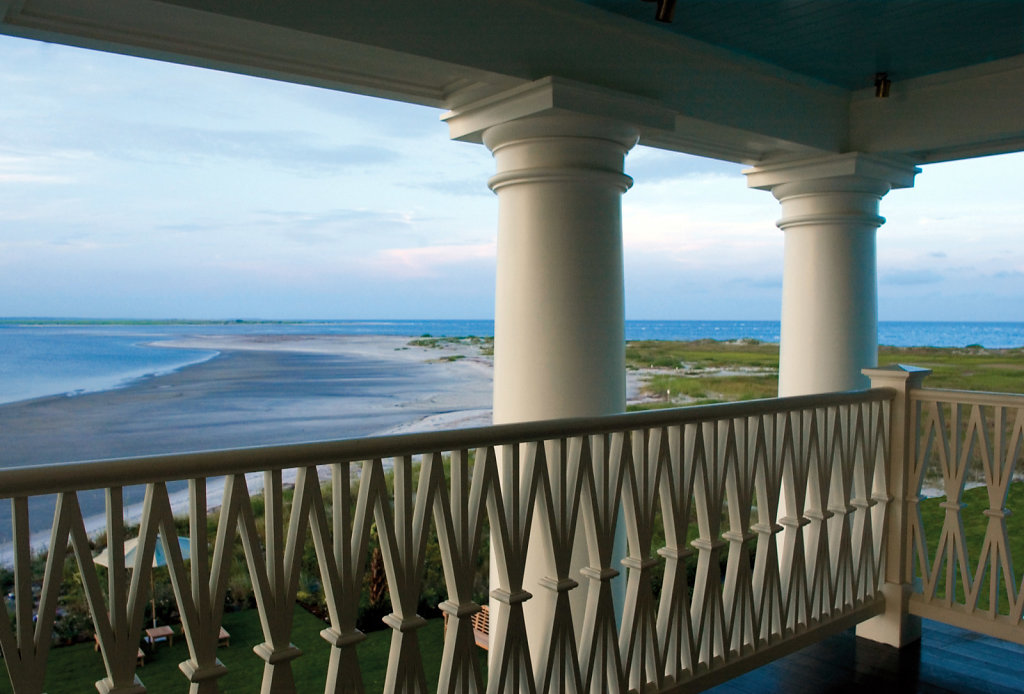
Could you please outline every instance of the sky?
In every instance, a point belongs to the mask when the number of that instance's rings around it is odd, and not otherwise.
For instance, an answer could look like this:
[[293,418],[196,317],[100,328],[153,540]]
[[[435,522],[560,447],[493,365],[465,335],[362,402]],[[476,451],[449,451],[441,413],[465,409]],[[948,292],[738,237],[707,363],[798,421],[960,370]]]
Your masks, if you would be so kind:
[[[497,201],[485,183],[495,170],[490,153],[481,145],[451,141],[436,109],[267,80],[0,36],[0,316],[233,319],[493,318]],[[748,189],[740,165],[642,147],[629,154],[626,170],[636,181],[623,200],[627,319],[779,319],[784,234],[775,227],[780,207],[769,193]],[[887,223],[878,234],[879,315],[882,320],[1024,320],[1024,154],[924,166],[913,189],[893,191],[881,203]]]

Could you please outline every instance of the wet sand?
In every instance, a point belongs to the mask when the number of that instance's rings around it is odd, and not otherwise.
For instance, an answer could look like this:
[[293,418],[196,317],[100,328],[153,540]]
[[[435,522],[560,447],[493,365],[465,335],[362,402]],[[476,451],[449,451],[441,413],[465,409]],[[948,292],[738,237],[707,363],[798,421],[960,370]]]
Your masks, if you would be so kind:
[[[405,337],[325,336],[203,336],[158,344],[161,348],[198,347],[220,351],[219,356],[169,374],[142,379],[118,389],[69,397],[54,396],[0,406],[0,467],[4,467],[348,438],[377,434],[490,424],[492,381],[490,360],[468,345],[439,348],[410,347]],[[32,529],[47,527],[53,503],[40,500],[32,505]],[[83,497],[83,512],[90,517],[102,512],[102,499]],[[0,544],[10,539],[10,514],[0,514]],[[102,518],[90,518],[90,530],[102,527]]]
[[0,406],[0,467],[357,437],[407,427],[429,417],[470,411],[479,425],[489,422],[491,379],[489,360],[469,355],[457,361],[442,360],[456,351],[409,347],[407,338],[372,338],[343,336],[283,337],[248,336],[235,338],[211,337],[163,343],[159,346],[201,347],[222,352],[214,359],[162,376],[143,379],[118,389],[69,397],[55,396]]
[[[493,373],[491,357],[482,355],[476,346],[447,343],[435,348],[409,346],[410,337],[315,335],[311,336],[211,335],[153,343],[162,348],[199,348],[219,351],[218,357],[168,374],[141,379],[119,389],[70,396],[54,396],[0,406],[0,468],[18,466],[291,443],[490,425]],[[47,529],[52,521],[53,497],[36,497],[29,503],[33,547],[42,550],[48,543]],[[88,533],[100,532],[105,524],[102,491],[80,493]],[[0,500],[0,564],[11,563],[9,502]],[[142,488],[125,489],[126,517],[132,523],[140,517]],[[182,512],[188,507],[184,481],[169,486],[175,511]],[[221,484],[212,480],[208,489],[208,508],[220,506]],[[636,398],[642,376],[630,373],[630,399]],[[247,476],[252,493],[263,487],[261,474]]]

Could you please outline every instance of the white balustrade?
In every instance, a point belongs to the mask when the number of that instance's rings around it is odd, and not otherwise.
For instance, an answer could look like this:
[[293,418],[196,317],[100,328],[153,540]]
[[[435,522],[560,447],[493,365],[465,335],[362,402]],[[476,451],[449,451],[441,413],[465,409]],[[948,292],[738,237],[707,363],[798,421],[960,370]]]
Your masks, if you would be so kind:
[[[417,615],[428,535],[437,533],[448,596],[438,607],[448,616],[438,691],[666,691],[703,689],[830,633],[880,613],[890,411],[894,390],[884,389],[414,435],[110,461],[0,471],[0,491],[14,511],[16,577],[14,626],[0,619],[0,644],[16,692],[41,692],[66,547],[77,557],[107,676],[97,685],[102,692],[144,692],[136,662],[156,541],[163,541],[190,657],[180,665],[195,694],[213,693],[225,669],[216,656],[232,551],[242,542],[265,640],[254,649],[264,662],[263,692],[294,692],[291,663],[302,654],[290,641],[302,550],[309,537],[315,547],[330,623],[321,633],[331,648],[327,692],[362,692],[357,614],[372,525],[378,533],[393,610],[383,621],[392,629],[386,691],[417,692],[427,689],[418,634],[425,621]],[[542,514],[550,540],[552,573],[541,585],[557,595],[543,647],[531,650],[524,621],[532,596],[522,588],[531,527]],[[58,497],[37,619],[33,621],[28,498],[53,492]],[[482,607],[474,600],[475,561],[488,531],[497,584],[489,586],[491,659],[485,675],[476,657],[471,619]],[[91,489],[105,489],[111,564],[105,592],[90,549],[78,493]],[[124,567],[123,488],[146,484],[138,554],[130,575]],[[191,563],[186,565],[177,543],[168,482],[188,480]],[[265,529],[260,529],[245,474],[261,471]],[[208,495],[224,479],[215,539],[207,537]],[[621,624],[615,618],[610,579],[625,570],[627,586]],[[587,596],[583,630],[577,643],[569,597],[577,589]],[[629,552],[621,566],[612,566],[612,547],[621,510]],[[590,565],[571,576],[568,561],[576,538],[585,537]],[[295,469],[294,493],[287,511],[284,470]],[[1005,471],[991,471],[1005,498]],[[993,542],[999,545],[999,518],[993,516]],[[330,481],[330,497],[324,498],[321,473]]]
[[[1012,557],[1007,518],[1011,515],[1006,503],[1011,482],[1024,476],[1024,396],[917,388],[910,394],[912,434],[908,457],[910,486],[907,501],[910,507],[908,530],[904,539],[906,570],[916,581],[907,609],[913,614],[1024,644],[1024,586],[1020,579],[1023,556]],[[922,489],[932,487],[931,495],[944,497],[940,504],[944,515],[939,533],[929,532],[922,516]],[[979,520],[984,517],[984,536],[972,536],[965,528],[965,519]],[[965,502],[965,490],[982,485],[985,489],[984,501]]]

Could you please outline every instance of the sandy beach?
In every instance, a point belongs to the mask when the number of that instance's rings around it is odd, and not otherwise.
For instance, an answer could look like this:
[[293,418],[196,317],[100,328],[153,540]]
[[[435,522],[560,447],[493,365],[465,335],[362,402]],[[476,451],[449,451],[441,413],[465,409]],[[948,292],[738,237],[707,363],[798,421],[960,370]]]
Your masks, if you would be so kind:
[[[491,394],[491,361],[472,348],[457,346],[437,348],[411,347],[405,337],[323,336],[210,336],[155,343],[158,347],[217,349],[218,357],[162,376],[141,379],[121,388],[71,397],[54,396],[0,406],[0,463],[1,467],[357,437],[409,426],[426,418],[457,413],[477,423],[488,423]],[[451,362],[444,358],[458,354],[465,357]]]
[[[233,336],[213,335],[153,343],[160,348],[199,348],[219,351],[216,358],[164,375],[141,379],[121,388],[71,397],[54,396],[0,406],[0,467],[28,465],[336,439],[444,428],[460,428],[491,423],[492,361],[473,346],[449,342],[437,347],[410,346],[407,337],[252,335]],[[103,529],[101,494],[82,494],[83,507],[90,533]],[[30,509],[33,529],[47,527],[52,519],[52,500],[37,499]],[[10,513],[0,514],[0,544],[10,540]],[[34,532],[33,546],[45,546],[48,535]],[[219,506],[219,491],[211,486],[209,506]],[[128,502],[137,501],[142,490],[129,490]],[[187,500],[181,494],[177,504],[183,511]],[[0,562],[5,562],[6,548],[0,548]]]
[[[18,466],[315,441],[490,425],[493,374],[492,359],[477,345],[447,339],[429,347],[412,345],[409,337],[345,335],[198,335],[151,343],[158,348],[216,350],[217,357],[170,373],[140,379],[120,388],[71,396],[54,396],[0,405],[0,468]],[[33,548],[42,549],[48,545],[54,498],[31,499],[30,504]],[[80,493],[87,529],[92,535],[105,528],[101,491]],[[0,564],[10,564],[10,513],[0,513]],[[141,516],[142,488],[125,489],[126,518],[133,523]],[[175,512],[184,512],[188,502],[184,481],[170,486]],[[222,484],[213,480],[208,489],[208,508],[220,506]],[[629,374],[629,398],[636,398],[644,374]],[[262,474],[250,474],[249,487],[254,492],[262,487]]]

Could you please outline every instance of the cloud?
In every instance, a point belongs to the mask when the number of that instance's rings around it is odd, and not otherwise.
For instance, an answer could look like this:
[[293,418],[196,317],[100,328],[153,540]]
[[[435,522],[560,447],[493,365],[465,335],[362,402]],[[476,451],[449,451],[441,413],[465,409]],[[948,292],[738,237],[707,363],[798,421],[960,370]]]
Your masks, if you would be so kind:
[[626,173],[633,177],[636,185],[659,183],[674,180],[698,178],[720,177],[741,178],[742,165],[703,157],[642,147],[638,148],[628,156],[626,163]]
[[909,286],[940,283],[946,279],[941,273],[928,269],[898,269],[888,271],[882,274],[880,278],[880,283],[883,284],[901,286]]
[[73,182],[74,179],[64,176],[21,173],[6,173],[0,172],[0,183],[19,183],[42,184],[65,184]]
[[489,197],[493,195],[486,183],[486,178],[469,178],[454,180],[434,180],[416,184],[407,184],[411,188],[430,190],[451,195],[464,196],[480,196]]
[[763,289],[780,290],[782,287],[781,271],[779,275],[749,276],[739,276],[727,281],[728,284],[739,287],[755,289]]
[[34,122],[27,137],[20,131],[0,132],[0,152],[10,152],[22,159],[30,158],[44,160],[93,158],[194,166],[203,162],[220,160],[250,165],[255,163],[303,175],[343,172],[354,167],[362,169],[396,164],[402,158],[396,149],[381,145],[332,141],[303,130],[276,130],[253,128],[208,127],[127,120],[120,116],[97,118],[85,113],[60,116],[44,116]]
[[63,173],[54,173],[47,171],[60,167],[60,160],[64,158],[58,153],[52,153],[44,157],[37,157],[9,154],[4,154],[0,149],[0,183],[18,184],[59,185],[73,183],[75,178]]
[[441,109],[325,89],[311,88],[299,88],[292,99],[310,107],[333,119],[337,119],[340,113],[347,119],[354,122],[355,127],[363,131],[371,130],[383,134],[389,139],[418,140],[424,138],[447,136],[447,126],[440,121]]
[[378,238],[383,234],[413,233],[418,225],[432,220],[402,211],[340,208],[322,211],[278,210],[267,209],[254,211],[248,216],[226,221],[214,218],[203,220],[158,225],[154,227],[157,231],[187,235],[208,235],[212,233],[242,232],[251,238],[261,235],[274,237],[285,234],[293,240],[311,243],[329,242],[334,243],[355,237]]
[[472,244],[454,244],[407,248],[392,248],[382,250],[368,263],[383,271],[400,273],[406,277],[412,276],[421,277],[441,277],[446,268],[454,265],[484,263],[492,265],[496,256],[496,242]]
[[334,172],[350,167],[380,166],[393,163],[399,159],[397,152],[381,146],[354,144],[323,144],[316,142],[310,134],[294,131],[224,130],[181,126],[152,128],[145,126],[137,129],[114,147],[123,155],[148,159],[154,158],[188,164],[211,158],[227,159],[239,162],[256,162],[302,174]]

